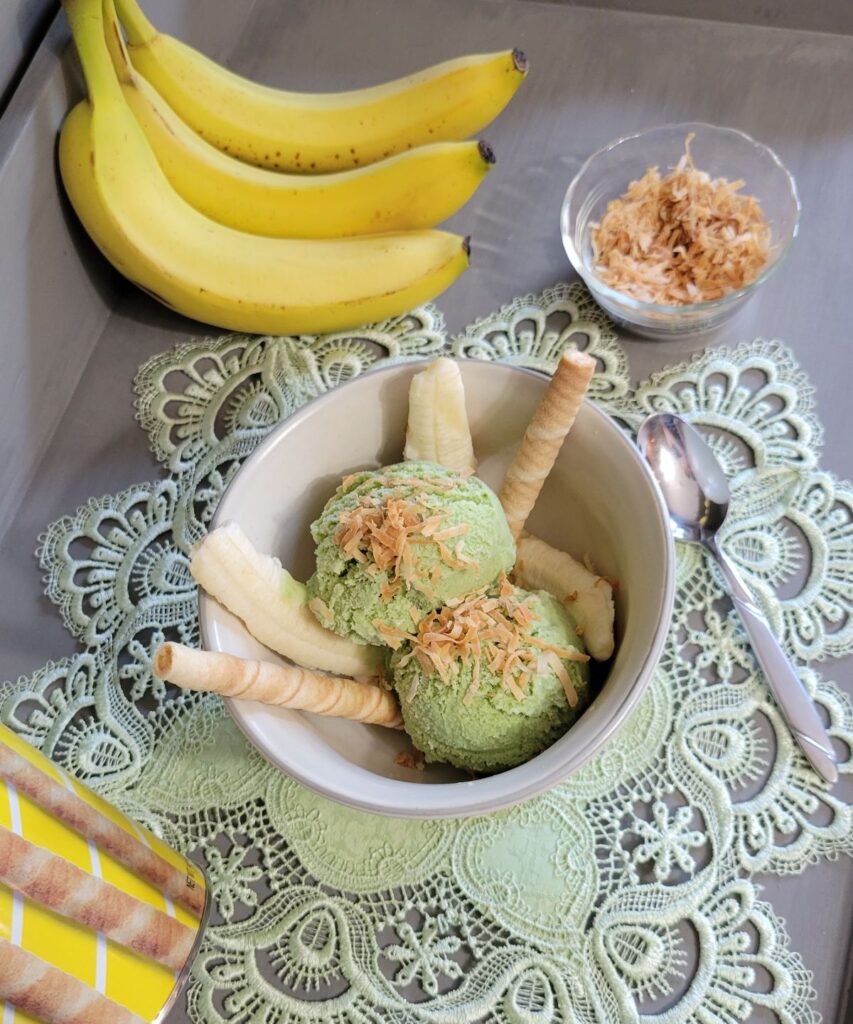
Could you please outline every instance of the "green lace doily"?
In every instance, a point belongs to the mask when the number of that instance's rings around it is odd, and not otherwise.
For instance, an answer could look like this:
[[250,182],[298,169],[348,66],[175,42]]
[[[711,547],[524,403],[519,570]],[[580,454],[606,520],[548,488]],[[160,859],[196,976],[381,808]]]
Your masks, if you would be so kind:
[[[159,478],[90,502],[46,530],[39,553],[47,590],[82,652],[0,688],[1,719],[114,803],[205,865],[216,897],[213,918],[188,991],[191,1018],[207,1024],[474,1022],[593,1024],[648,1021],[734,1024],[762,1005],[790,1024],[814,1023],[810,975],[751,879],[756,872],[796,873],[818,859],[851,852],[851,812],[810,771],[777,713],[721,586],[700,551],[679,549],[677,606],[666,651],[648,693],[617,739],[569,782],[517,809],[485,818],[451,822],[393,821],[343,809],[309,792],[271,768],[244,741],[216,698],[177,692],[151,678],[151,651],[166,638],[197,643],[196,595],[186,559],[240,463],[270,428],[308,399],[384,362],[450,353],[550,369],[566,346],[578,345],[597,356],[595,399],[630,430],[651,410],[674,409],[704,429],[732,479],[733,501],[724,543],[770,615],[774,629],[799,662],[820,662],[853,650],[853,488],[818,469],[821,434],[810,385],[782,344],[764,341],[707,352],[631,387],[626,356],[608,321],[577,284],[520,299],[450,340],[432,306],[353,335],[289,338],[231,336],[191,342],[147,361],[136,378],[138,418],[163,469]],[[851,767],[853,709],[837,687],[803,664],[802,677],[818,701]]]

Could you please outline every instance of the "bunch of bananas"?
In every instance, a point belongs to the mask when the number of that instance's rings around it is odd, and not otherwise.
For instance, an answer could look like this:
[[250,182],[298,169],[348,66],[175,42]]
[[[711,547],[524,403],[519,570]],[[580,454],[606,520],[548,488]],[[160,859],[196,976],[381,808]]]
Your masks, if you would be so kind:
[[519,51],[463,57],[384,85],[347,93],[313,95],[279,91],[238,77],[172,37],[157,32],[132,0],[106,0],[62,0],[84,71],[89,95],[66,117],[59,141],[61,177],[75,210],[95,243],[120,272],[160,301],[186,315],[223,328],[249,332],[291,334],[340,330],[398,315],[444,291],[468,265],[468,239],[432,228],[468,201],[495,159],[487,144],[468,140],[504,108],[525,76],[527,64]]

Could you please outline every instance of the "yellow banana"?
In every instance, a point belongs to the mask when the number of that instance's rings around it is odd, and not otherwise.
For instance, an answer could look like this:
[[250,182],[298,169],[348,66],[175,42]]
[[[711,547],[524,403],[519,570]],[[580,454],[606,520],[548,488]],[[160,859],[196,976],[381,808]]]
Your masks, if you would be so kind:
[[480,132],[505,107],[526,75],[527,61],[519,50],[458,58],[387,84],[344,93],[314,94],[289,92],[262,86],[229,71],[173,37],[157,32],[134,0],[117,0],[118,13],[128,35],[131,62],[186,123],[218,148],[252,164],[303,173],[336,171],[373,162],[425,143],[463,139]]
[[329,238],[431,227],[453,215],[471,197],[495,160],[491,148],[484,142],[446,142],[424,146],[364,168],[316,176],[292,175],[249,165],[221,152],[190,129],[140,74],[136,73],[128,62],[112,0],[103,3],[107,44],[125,97],[171,185],[190,205],[218,222],[243,231],[272,237]]
[[105,42],[101,0],[62,0],[84,68],[90,98],[73,109],[62,127],[59,152],[61,173],[72,204],[97,245],[122,273],[166,304],[187,315],[224,328],[250,332],[287,334],[341,330],[400,314],[444,290],[468,265],[468,242],[456,235],[430,230],[329,241],[263,238],[225,227],[204,216],[178,196],[165,177],[124,99]]

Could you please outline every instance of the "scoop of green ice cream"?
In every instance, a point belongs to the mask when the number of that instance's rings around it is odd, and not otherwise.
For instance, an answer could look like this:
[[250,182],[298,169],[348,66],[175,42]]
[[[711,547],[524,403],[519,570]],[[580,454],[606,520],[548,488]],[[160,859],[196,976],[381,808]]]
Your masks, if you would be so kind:
[[374,471],[353,474],[345,479],[310,529],[316,543],[316,570],[308,582],[310,606],[322,624],[342,636],[367,644],[387,643],[395,632],[411,633],[420,619],[428,612],[456,597],[492,584],[502,571],[509,571],[515,560],[515,545],[497,496],[477,477],[464,478],[434,463],[405,462]]
[[[482,615],[492,618],[496,610],[478,598],[479,610],[450,609],[422,624],[419,634],[430,633],[418,654],[418,643],[404,642],[391,657],[394,685],[399,695],[406,730],[427,761],[444,761],[473,772],[489,772],[518,765],[532,758],[561,736],[583,711],[589,700],[589,676],[587,663],[561,657],[545,645],[564,650],[584,651],[574,623],[562,604],[546,592],[530,592],[505,586],[497,607],[497,627],[491,628]],[[475,652],[479,643],[479,658],[462,638],[446,646],[449,657],[442,655],[442,644],[436,641],[436,633],[450,633],[459,621],[468,620]],[[574,705],[570,706],[565,689],[574,692]],[[520,602],[529,614],[512,612]],[[505,670],[508,657],[512,671],[508,682]],[[506,631],[507,621],[515,628]]]

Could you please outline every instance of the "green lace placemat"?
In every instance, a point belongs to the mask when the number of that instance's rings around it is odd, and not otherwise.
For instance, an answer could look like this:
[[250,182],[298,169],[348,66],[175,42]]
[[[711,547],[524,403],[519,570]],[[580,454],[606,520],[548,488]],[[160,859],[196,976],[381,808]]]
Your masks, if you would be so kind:
[[[788,946],[783,924],[756,894],[755,872],[796,873],[818,859],[851,851],[851,810],[821,783],[792,744],[716,576],[699,550],[679,548],[676,613],[663,659],[641,706],[606,750],[564,785],[514,810],[484,818],[449,822],[396,821],[347,810],[316,796],[270,767],[246,744],[216,698],[176,692],[151,678],[151,650],[165,638],[197,643],[196,594],[186,560],[241,461],[270,428],[307,400],[378,364],[448,352],[464,358],[497,359],[550,371],[566,346],[583,347],[599,360],[594,399],[630,430],[651,410],[676,410],[704,429],[731,478],[733,499],[724,542],[798,662],[819,662],[853,650],[853,489],[818,468],[821,434],[810,385],[782,344],[763,341],[707,352],[631,387],[626,357],[608,322],[578,285],[523,298],[447,340],[440,314],[430,306],[352,335],[288,338],[230,336],[191,342],[149,360],[137,374],[138,418],[163,469],[156,479],[96,500],[47,528],[39,553],[48,593],[82,650],[0,689],[1,719],[85,782],[206,866],[213,885],[215,912],[188,991],[191,1018],[210,1024],[469,1022],[595,1024],[649,1020],[733,1024],[765,1005],[784,1022],[814,1022],[810,974]],[[822,708],[849,773],[853,710],[837,687],[803,663],[802,676]]]

